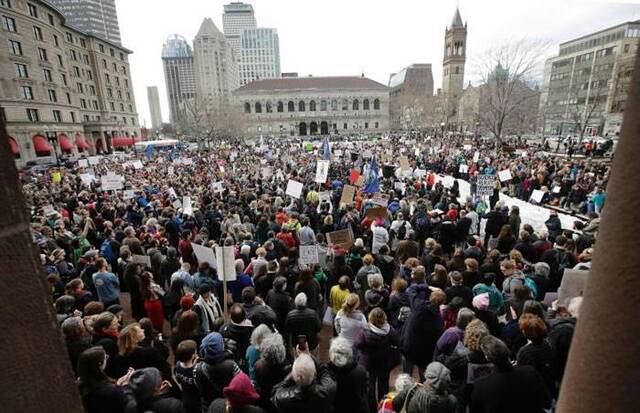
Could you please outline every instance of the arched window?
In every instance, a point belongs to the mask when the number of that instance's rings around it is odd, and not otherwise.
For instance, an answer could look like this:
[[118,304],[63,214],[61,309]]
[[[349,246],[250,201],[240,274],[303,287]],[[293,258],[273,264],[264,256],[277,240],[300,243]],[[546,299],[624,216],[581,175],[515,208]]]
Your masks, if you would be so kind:
[[283,112],[284,108],[282,100],[281,102],[280,100],[277,104],[277,112]]
[[380,103],[379,99],[375,99],[374,102],[373,107],[374,105],[374,110],[379,110],[380,108]]
[[363,102],[363,110],[369,110],[370,108],[369,100],[368,99],[364,99]]
[[359,100],[355,99],[352,104],[352,110],[357,111],[355,110],[359,110]]
[[458,74],[459,74],[459,70],[460,68],[461,67],[457,66],[455,68],[455,73]]
[[266,113],[272,113],[272,103],[268,101],[265,106],[266,108]]
[[348,101],[347,99],[343,99],[342,104],[342,110],[344,111],[348,110]]
[[320,110],[322,111],[326,111],[327,109],[327,102],[326,100],[322,100],[320,104]]
[[247,113],[251,113],[251,106],[249,102],[246,102],[244,105],[244,112]]
[[336,111],[338,107],[337,100],[335,99],[334,98],[331,102],[331,107],[332,111]]
[[311,100],[309,106],[309,110],[312,111],[316,111],[316,104],[314,100]]
[[295,105],[293,101],[289,101],[288,104],[288,112],[294,112],[295,110]]
[[255,105],[255,113],[262,113],[262,106],[260,102],[256,102]]
[[303,101],[299,101],[298,107],[298,111],[300,112],[304,112],[305,110],[305,102]]

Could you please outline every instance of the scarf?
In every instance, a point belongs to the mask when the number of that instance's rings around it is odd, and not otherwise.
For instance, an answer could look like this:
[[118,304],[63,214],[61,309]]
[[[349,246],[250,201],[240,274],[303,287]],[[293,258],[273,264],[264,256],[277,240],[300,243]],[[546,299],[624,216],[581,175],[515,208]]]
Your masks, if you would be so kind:
[[208,332],[211,330],[211,326],[216,319],[222,316],[222,310],[220,305],[216,298],[211,294],[209,300],[205,300],[202,295],[201,295],[196,302],[195,305],[201,307],[206,315],[206,320],[201,320],[204,332]]

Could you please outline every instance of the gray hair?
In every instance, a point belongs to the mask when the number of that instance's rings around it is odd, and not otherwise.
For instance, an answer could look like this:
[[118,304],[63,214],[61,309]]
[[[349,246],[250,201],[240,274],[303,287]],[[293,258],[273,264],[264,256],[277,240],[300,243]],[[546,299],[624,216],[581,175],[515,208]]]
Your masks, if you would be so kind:
[[339,337],[332,340],[330,345],[329,354],[330,361],[337,367],[343,367],[352,362],[353,358],[353,352],[352,345],[346,338]]
[[548,278],[551,271],[550,267],[547,263],[543,262],[539,262],[535,264],[534,263],[534,268],[535,274],[540,276],[544,278]]
[[377,273],[372,273],[368,275],[367,279],[368,283],[371,288],[377,287],[381,287],[384,283],[384,280],[381,274]]
[[464,330],[469,323],[475,318],[475,313],[470,309],[466,308],[462,308],[458,311],[457,316],[456,323],[457,327],[458,327]]
[[66,339],[73,339],[77,338],[80,334],[80,330],[84,327],[83,325],[83,321],[81,317],[69,317],[62,322],[61,328],[64,335]]
[[274,365],[278,365],[284,363],[286,359],[286,351],[283,339],[281,335],[277,333],[273,333],[265,336],[259,346],[261,357],[271,364]]
[[293,364],[291,373],[293,379],[295,383],[301,386],[307,386],[311,384],[315,378],[316,374],[316,369],[315,364],[313,360],[310,355],[303,353],[298,356],[298,357]]
[[394,385],[396,394],[400,393],[402,390],[407,389],[414,384],[414,382],[412,378],[409,374],[399,374],[396,378]]
[[268,326],[264,324],[261,324],[255,328],[252,333],[250,339],[250,344],[255,347],[258,348],[263,339],[267,336],[272,333],[272,332]]
[[307,297],[305,293],[302,292],[295,296],[294,303],[296,307],[305,307],[307,304]]
[[487,360],[499,367],[505,367],[510,365],[509,357],[511,352],[504,342],[493,336],[489,335],[484,337],[480,341],[480,347]]

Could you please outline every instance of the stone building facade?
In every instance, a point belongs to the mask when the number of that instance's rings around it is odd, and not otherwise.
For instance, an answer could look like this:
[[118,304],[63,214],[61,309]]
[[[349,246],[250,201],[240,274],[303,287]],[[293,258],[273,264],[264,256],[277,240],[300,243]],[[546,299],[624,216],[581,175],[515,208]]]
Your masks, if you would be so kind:
[[277,136],[340,135],[347,135],[360,133],[371,134],[389,131],[389,88],[366,77],[313,77],[295,78],[288,78],[258,80],[241,87],[234,92],[234,100],[238,111],[242,113],[248,136]]
[[131,145],[140,134],[128,59],[130,50],[67,26],[63,15],[45,1],[3,0],[0,4],[0,18],[3,22],[0,34],[0,106],[7,123],[7,130],[18,167],[30,161],[54,161],[62,156],[107,151],[115,147]]

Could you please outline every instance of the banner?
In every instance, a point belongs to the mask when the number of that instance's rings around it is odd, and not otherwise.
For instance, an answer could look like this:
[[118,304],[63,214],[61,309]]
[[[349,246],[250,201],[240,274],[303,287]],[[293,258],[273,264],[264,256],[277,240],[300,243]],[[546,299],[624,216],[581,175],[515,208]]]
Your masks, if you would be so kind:
[[534,189],[530,197],[530,201],[533,201],[539,204],[541,203],[545,193],[545,191]]
[[380,193],[375,193],[371,199],[371,202],[376,205],[383,206],[381,207],[387,208],[387,207],[389,203],[390,197],[388,194]]

